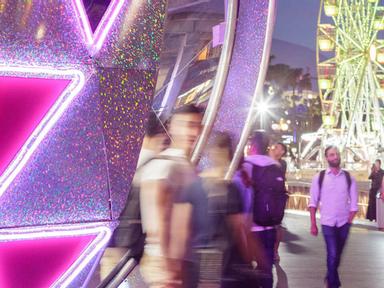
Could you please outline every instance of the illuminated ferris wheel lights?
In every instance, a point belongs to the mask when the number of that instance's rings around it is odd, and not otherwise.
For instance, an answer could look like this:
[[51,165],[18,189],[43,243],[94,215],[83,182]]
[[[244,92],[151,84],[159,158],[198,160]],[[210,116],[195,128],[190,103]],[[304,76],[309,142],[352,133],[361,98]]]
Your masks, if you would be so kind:
[[[376,30],[384,30],[384,11],[381,9],[377,11],[375,19],[373,22],[373,28]],[[382,8],[381,6],[380,8]]]
[[376,61],[381,64],[384,64],[384,51],[382,51],[376,54]]
[[324,115],[323,114],[322,119],[324,126],[328,127],[332,127],[335,123],[335,117],[331,115]]
[[329,39],[319,39],[319,48],[320,50],[325,52],[329,52],[334,50],[335,46],[334,42]]
[[326,52],[333,51],[335,47],[335,40],[334,42],[335,36],[335,28],[333,25],[327,24],[322,24],[318,31],[318,41],[319,49]]
[[319,88],[322,90],[327,90],[332,88],[333,86],[333,79],[335,75],[336,71],[336,68],[334,64],[319,64],[318,67],[318,71],[319,81],[318,79]]
[[377,97],[384,99],[384,89],[382,88],[378,88],[376,91]]
[[375,30],[384,30],[384,22],[381,20],[375,20],[373,26]]
[[376,93],[377,97],[382,98],[380,99],[384,99],[384,79],[381,79],[377,82],[379,82],[379,88],[376,89]]
[[[377,150],[384,142],[384,111],[382,101],[384,97],[384,43],[382,30],[384,30],[384,8],[379,0],[321,0],[318,22],[317,39],[317,62],[319,94],[322,105],[322,113],[323,126],[317,132],[321,137],[321,142],[312,141],[307,144],[301,154],[304,160],[312,160],[314,147],[321,150],[330,141],[337,140],[342,150],[346,151],[346,158],[353,162],[364,160],[361,164],[364,170],[365,163],[377,156]],[[355,154],[359,156],[359,160],[354,159]],[[324,51],[330,51],[335,53],[321,53]]]
[[323,90],[329,89],[332,88],[332,81],[331,79],[327,79],[323,78],[325,79],[319,79],[319,88]]
[[324,7],[324,12],[326,16],[332,17],[337,16],[338,12],[337,0],[329,0],[325,2]]

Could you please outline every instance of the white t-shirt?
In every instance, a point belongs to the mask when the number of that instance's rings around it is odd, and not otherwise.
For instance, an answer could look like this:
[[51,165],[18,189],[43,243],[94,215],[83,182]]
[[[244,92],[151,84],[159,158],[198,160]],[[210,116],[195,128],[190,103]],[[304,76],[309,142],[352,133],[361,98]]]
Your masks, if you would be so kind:
[[[142,167],[140,175],[140,182],[141,184],[147,181],[163,180],[167,181],[172,188],[170,192],[180,190],[179,188],[189,184],[187,183],[193,180],[194,171],[183,150],[169,148],[159,154],[159,157],[168,157],[171,159],[153,159]],[[140,204],[143,232],[151,231],[151,238],[147,236],[145,248],[146,253],[149,254],[159,256],[164,255],[160,250],[160,242],[158,230],[160,223],[158,199],[159,195],[154,195],[153,191],[146,191],[141,188],[140,195]],[[166,209],[171,209],[171,207],[167,207]]]
[[139,185],[140,187],[140,180],[143,167],[141,166],[146,165],[147,160],[148,162],[151,158],[155,157],[156,153],[152,150],[143,148],[144,149],[141,149],[139,157],[136,168],[137,168],[134,177],[132,181],[132,184],[138,187]]

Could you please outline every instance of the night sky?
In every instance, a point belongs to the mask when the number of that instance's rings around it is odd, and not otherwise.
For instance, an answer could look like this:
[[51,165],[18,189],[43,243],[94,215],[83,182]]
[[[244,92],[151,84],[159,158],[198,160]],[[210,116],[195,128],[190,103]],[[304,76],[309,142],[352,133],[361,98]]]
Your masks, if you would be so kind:
[[305,46],[310,48],[316,51],[316,32],[317,20],[320,2],[319,0],[276,0],[277,4],[276,11],[276,22],[273,37],[282,40]]

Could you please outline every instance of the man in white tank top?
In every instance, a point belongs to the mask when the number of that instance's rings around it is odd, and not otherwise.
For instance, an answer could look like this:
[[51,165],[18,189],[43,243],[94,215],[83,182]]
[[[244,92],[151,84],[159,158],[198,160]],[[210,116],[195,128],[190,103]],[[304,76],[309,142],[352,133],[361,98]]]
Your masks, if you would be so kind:
[[187,252],[188,243],[191,238],[191,225],[192,207],[191,203],[177,201],[182,189],[191,184],[197,177],[194,167],[189,162],[190,154],[200,134],[202,115],[197,107],[190,105],[175,111],[170,121],[169,132],[172,138],[170,147],[158,155],[160,159],[154,159],[144,167],[141,173],[141,189],[140,193],[141,213],[143,230],[146,234],[146,238],[143,258],[140,264],[141,272],[145,280],[150,287],[185,287],[182,280],[185,256]]

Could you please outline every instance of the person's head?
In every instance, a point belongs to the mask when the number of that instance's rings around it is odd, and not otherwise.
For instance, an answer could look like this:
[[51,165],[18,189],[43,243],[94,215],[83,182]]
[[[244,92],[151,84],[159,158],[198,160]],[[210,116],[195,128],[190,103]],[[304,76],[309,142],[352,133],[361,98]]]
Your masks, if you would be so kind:
[[232,138],[230,134],[226,132],[216,132],[214,134],[212,142],[208,144],[208,153],[213,166],[228,166],[231,161],[233,157],[233,153]]
[[341,161],[340,157],[340,153],[337,147],[332,145],[333,146],[330,146],[326,147],[325,152],[325,156],[327,161],[329,165],[329,167],[335,168],[339,168],[340,166]]
[[201,122],[203,115],[201,109],[194,105],[186,105],[174,111],[170,121],[169,130],[172,140],[171,146],[180,149],[185,150],[186,153],[189,154],[193,148],[201,132],[202,126]]
[[165,131],[165,128],[162,122],[156,114],[155,112],[151,111],[149,114],[145,129],[145,135],[143,143],[143,148],[151,150],[158,152],[162,151],[165,147],[166,138],[167,138]]
[[270,153],[271,157],[277,160],[279,160],[286,155],[287,151],[287,146],[283,143],[279,142],[277,143],[271,147]]
[[247,155],[266,155],[267,153],[268,148],[269,144],[269,139],[266,133],[261,131],[255,131],[251,136],[248,142],[247,147]]
[[377,170],[378,168],[378,171],[381,167],[381,160],[380,159],[376,159],[375,162],[375,166]]

